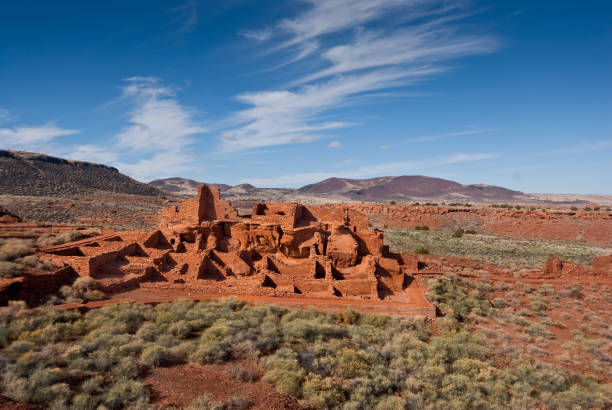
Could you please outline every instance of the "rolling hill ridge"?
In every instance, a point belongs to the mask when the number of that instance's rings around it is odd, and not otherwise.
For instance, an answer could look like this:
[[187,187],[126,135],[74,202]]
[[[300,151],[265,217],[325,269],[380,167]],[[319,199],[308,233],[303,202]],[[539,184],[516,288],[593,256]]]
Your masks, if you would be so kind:
[[47,196],[60,196],[90,194],[96,192],[107,192],[151,196],[159,196],[167,193],[153,186],[139,182],[121,173],[115,168],[105,165],[64,159],[41,154],[17,151],[0,150],[0,193],[12,195]]

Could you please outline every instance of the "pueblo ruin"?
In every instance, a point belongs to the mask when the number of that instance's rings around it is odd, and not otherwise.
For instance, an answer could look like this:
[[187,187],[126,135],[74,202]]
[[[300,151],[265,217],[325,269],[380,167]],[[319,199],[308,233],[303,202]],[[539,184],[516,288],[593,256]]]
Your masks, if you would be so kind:
[[59,266],[71,266],[79,276],[89,276],[101,282],[107,292],[120,292],[134,287],[190,290],[216,295],[246,295],[356,300],[409,305],[427,310],[426,315],[434,315],[433,308],[422,295],[422,289],[417,290],[417,298],[413,296],[415,284],[408,288],[413,281],[409,266],[399,254],[392,254],[383,242],[383,232],[369,227],[369,217],[349,207],[309,206],[296,203],[255,203],[251,215],[240,215],[230,202],[220,198],[219,190],[213,186],[201,185],[197,198],[186,200],[176,206],[163,208],[158,215],[157,229],[152,232],[116,232],[93,238],[44,249],[41,257]]

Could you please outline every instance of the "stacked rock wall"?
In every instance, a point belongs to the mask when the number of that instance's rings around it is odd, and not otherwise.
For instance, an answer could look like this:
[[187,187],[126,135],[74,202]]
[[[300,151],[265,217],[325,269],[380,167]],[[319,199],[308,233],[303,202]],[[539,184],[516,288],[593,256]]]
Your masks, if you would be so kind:
[[221,200],[217,188],[200,186],[198,198],[185,200],[176,207],[165,208],[159,213],[157,230],[149,233],[141,232],[122,233],[116,236],[48,248],[43,255],[56,263],[73,266],[78,275],[97,277],[108,290],[139,283],[149,286],[177,286],[201,289],[215,293],[270,295],[296,295],[320,297],[404,300],[404,271],[400,256],[391,254],[383,244],[383,233],[369,228],[368,217],[346,206],[307,206],[297,203],[255,203],[251,217],[241,217],[228,201]]

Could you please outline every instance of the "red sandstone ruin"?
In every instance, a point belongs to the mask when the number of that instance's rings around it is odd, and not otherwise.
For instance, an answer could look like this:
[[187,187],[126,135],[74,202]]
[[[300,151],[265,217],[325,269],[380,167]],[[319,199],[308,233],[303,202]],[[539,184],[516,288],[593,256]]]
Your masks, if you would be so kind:
[[[60,266],[69,265],[81,276],[89,276],[99,280],[107,292],[116,292],[132,286],[195,289],[211,294],[290,296],[407,302],[413,301],[404,290],[412,280],[410,271],[400,255],[391,254],[383,242],[383,232],[369,228],[368,216],[346,206],[327,207],[309,206],[296,203],[256,203],[250,216],[240,215],[228,201],[220,199],[218,188],[202,185],[196,198],[183,201],[180,205],[165,208],[160,211],[156,230],[152,232],[121,232],[44,249],[40,256]],[[422,298],[426,309],[434,309]]]

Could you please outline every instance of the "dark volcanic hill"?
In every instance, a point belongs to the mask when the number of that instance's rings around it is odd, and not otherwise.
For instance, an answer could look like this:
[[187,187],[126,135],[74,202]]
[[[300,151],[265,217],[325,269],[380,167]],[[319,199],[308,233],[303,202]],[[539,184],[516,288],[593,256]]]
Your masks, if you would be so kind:
[[105,165],[64,159],[41,154],[15,151],[0,150],[0,194],[40,196],[63,196],[89,194],[96,192],[107,192],[151,196],[163,196],[164,192],[152,186],[137,181],[121,173],[115,168]]
[[[443,179],[423,176],[387,176],[367,179],[354,179],[332,178],[297,189],[279,188],[257,188],[249,184],[242,184],[234,186],[219,184],[211,184],[220,188],[223,198],[240,201],[256,200],[267,201],[308,201],[312,202],[347,201],[356,201],[375,202],[435,200],[465,202],[515,202],[530,199],[521,192],[496,186],[484,185],[463,185],[456,182]],[[181,178],[169,178],[150,182],[154,186],[176,194],[191,196],[195,196],[200,182]]]
[[525,196],[522,192],[510,190],[502,187],[486,185],[463,185],[453,181],[423,176],[399,176],[397,177],[382,177],[367,179],[354,179],[332,178],[300,188],[297,192],[304,194],[334,197],[343,197],[350,200],[372,201],[409,200],[421,198],[434,198],[478,201],[487,200],[499,201],[517,199]]

